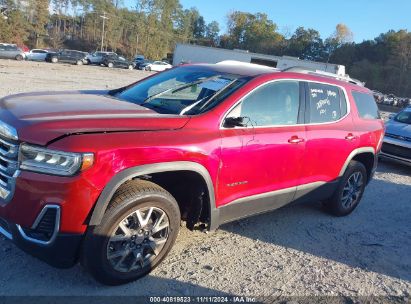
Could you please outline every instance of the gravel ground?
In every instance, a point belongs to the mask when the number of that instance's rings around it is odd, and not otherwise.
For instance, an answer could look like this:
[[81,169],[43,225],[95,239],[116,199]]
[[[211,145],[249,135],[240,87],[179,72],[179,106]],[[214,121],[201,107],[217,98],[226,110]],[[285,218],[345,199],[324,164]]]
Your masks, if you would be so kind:
[[[368,187],[360,205],[354,213],[348,217],[336,218],[322,212],[320,203],[292,205],[273,212],[222,226],[217,232],[209,234],[182,229],[175,246],[166,260],[150,275],[136,282],[117,287],[100,286],[79,266],[66,270],[55,269],[22,252],[4,238],[0,237],[0,295],[189,295],[225,295],[229,294],[263,296],[311,296],[315,295],[362,296],[398,296],[411,298],[411,169],[394,163],[382,162],[379,167],[374,179]],[[133,71],[84,66],[58,65],[0,60],[0,97],[13,93],[43,90],[113,88],[130,83],[149,74],[148,72]]]

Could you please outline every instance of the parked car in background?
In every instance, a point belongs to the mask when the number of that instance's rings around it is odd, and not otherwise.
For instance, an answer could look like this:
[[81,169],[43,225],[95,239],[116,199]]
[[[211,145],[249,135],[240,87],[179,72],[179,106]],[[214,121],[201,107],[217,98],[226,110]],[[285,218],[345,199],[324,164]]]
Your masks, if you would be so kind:
[[172,65],[166,62],[160,61],[155,61],[151,63],[146,65],[144,68],[144,70],[150,71],[154,71],[158,72],[163,71],[167,69],[169,69],[173,67]]
[[18,47],[18,46],[14,44],[0,43],[0,58],[7,59],[14,59],[19,61],[25,59],[26,56],[22,49]]
[[74,64],[81,65],[85,64],[87,62],[86,58],[88,54],[88,53],[83,52],[75,50],[62,50],[56,53],[48,53],[46,56],[46,61],[48,62],[55,63],[59,62],[70,63]]
[[401,108],[404,108],[409,106],[410,104],[410,99],[408,98],[400,97],[402,98],[398,98],[398,102],[397,106]]
[[384,104],[393,106],[396,101],[396,97],[397,98],[394,94],[387,94],[389,95],[385,95],[382,103]]
[[135,68],[140,70],[144,70],[146,66],[154,62],[152,60],[144,59],[143,61],[136,63]]
[[135,69],[138,69],[138,65],[144,62],[145,61],[145,57],[142,55],[137,55],[133,60],[133,64]]
[[103,65],[110,68],[124,68],[132,70],[134,67],[133,63],[129,61],[123,57],[116,54],[105,54],[103,57]]
[[382,103],[384,99],[384,94],[378,91],[375,90],[371,92],[373,92],[373,95],[377,103]]
[[26,57],[27,60],[38,61],[45,61],[46,57],[48,53],[48,51],[43,49],[33,49],[28,52],[25,53]]
[[116,55],[116,53],[112,52],[105,52],[97,51],[93,53],[88,55],[87,56],[86,58],[87,64],[92,64],[99,65],[103,64],[104,55]]
[[397,114],[391,114],[390,119],[386,124],[386,132],[383,141],[382,150],[380,154],[380,158],[386,158],[394,160],[401,163],[411,165],[411,106],[406,108]]

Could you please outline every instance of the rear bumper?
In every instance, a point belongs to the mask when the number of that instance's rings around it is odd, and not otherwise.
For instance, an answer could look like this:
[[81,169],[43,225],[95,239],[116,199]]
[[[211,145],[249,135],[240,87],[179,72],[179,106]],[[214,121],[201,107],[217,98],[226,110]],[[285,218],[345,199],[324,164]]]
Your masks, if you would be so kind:
[[52,266],[60,268],[68,268],[73,266],[77,263],[81,246],[83,235],[79,234],[69,234],[57,233],[51,243],[46,245],[37,243],[29,240],[26,237],[21,231],[18,225],[8,222],[2,218],[1,220],[0,233],[15,244],[19,248],[33,256],[34,256]]

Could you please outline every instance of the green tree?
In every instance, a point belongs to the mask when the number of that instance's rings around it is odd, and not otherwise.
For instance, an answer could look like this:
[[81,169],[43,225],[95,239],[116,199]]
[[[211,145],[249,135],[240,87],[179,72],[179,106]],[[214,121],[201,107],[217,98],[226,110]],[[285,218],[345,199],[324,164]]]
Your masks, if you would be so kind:
[[43,46],[43,41],[47,34],[47,26],[49,19],[49,4],[50,6],[49,0],[35,0],[30,2],[29,7],[32,12],[32,25],[34,33],[35,41],[35,47]]
[[245,49],[256,52],[264,52],[269,53],[271,50],[285,38],[277,32],[277,25],[272,20],[268,19],[267,15],[263,13],[254,14],[237,11],[228,15],[228,24],[227,22],[228,33],[222,39],[222,43],[225,47]]
[[210,41],[212,46],[214,46],[218,45],[219,35],[220,30],[219,23],[216,21],[211,21],[207,26],[205,32],[205,37]]
[[324,50],[323,42],[320,36],[319,32],[313,29],[307,29],[307,30],[303,27],[298,27],[288,42],[287,55],[298,57],[302,59],[318,61],[322,60],[324,56],[323,52]]

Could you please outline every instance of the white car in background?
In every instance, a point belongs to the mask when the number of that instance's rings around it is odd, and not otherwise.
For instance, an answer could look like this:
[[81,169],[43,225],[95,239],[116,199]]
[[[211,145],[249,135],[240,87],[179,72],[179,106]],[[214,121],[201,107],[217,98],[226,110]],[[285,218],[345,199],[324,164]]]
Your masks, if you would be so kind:
[[163,71],[169,69],[173,67],[172,65],[166,62],[160,61],[154,61],[154,62],[147,65],[146,65],[144,69],[148,71],[154,71],[158,72]]
[[47,55],[48,51],[47,50],[39,49],[33,49],[28,52],[25,52],[26,58],[27,60],[38,61],[45,61],[45,59]]

